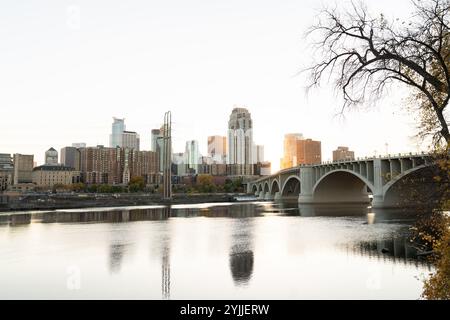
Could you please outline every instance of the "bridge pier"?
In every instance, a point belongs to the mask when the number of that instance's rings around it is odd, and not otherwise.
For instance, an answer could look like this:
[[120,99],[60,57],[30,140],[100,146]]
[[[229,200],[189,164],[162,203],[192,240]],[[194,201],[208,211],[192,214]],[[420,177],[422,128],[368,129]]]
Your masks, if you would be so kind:
[[312,194],[300,194],[298,198],[298,203],[301,204],[311,204],[315,203],[314,199]]
[[265,195],[264,200],[266,200],[270,201],[274,200],[274,196],[269,192],[268,191]]
[[281,200],[282,198],[281,193],[280,192],[276,192],[274,196],[274,199],[272,199],[276,201],[277,200]]
[[264,190],[263,192],[262,190],[259,194],[258,198],[261,200],[264,200],[265,196]]
[[384,200],[382,195],[373,195],[372,203],[371,204],[372,208],[383,208],[385,205]]

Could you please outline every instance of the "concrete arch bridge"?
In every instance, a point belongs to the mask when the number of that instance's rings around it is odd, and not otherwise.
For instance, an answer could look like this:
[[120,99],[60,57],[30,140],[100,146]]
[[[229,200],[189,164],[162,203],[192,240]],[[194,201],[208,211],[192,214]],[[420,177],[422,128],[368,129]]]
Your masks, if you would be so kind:
[[423,154],[400,154],[396,156],[390,156],[335,162],[330,162],[314,165],[304,165],[283,170],[273,175],[264,177],[247,183],[247,192],[265,200],[296,200],[300,203],[307,204],[341,204],[372,203],[372,207],[394,207],[403,205],[402,200],[402,192],[408,192],[400,181],[405,181],[407,177],[420,176],[424,170],[432,165],[431,155]]

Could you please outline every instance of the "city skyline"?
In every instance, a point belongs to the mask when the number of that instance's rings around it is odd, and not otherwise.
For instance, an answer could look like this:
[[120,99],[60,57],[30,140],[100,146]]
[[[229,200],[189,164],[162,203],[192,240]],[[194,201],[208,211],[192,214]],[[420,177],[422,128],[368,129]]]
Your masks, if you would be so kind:
[[[345,112],[345,119],[336,116],[342,104],[328,85],[305,94],[306,75],[296,73],[311,63],[312,56],[302,37],[321,5],[314,1],[278,3],[270,0],[262,4],[234,2],[222,3],[214,2],[191,7],[180,2],[152,4],[135,1],[123,6],[108,2],[107,12],[83,0],[69,6],[62,4],[49,6],[30,4],[1,5],[0,15],[9,23],[0,32],[3,37],[0,82],[5,92],[0,99],[0,105],[8,111],[8,120],[3,126],[6,133],[0,140],[0,152],[35,154],[37,165],[44,162],[43,151],[53,146],[57,150],[81,140],[91,146],[107,145],[110,132],[110,117],[126,117],[128,126],[140,134],[142,150],[150,150],[151,130],[161,126],[164,111],[173,111],[173,151],[183,151],[186,140],[199,140],[200,154],[207,154],[206,138],[210,135],[226,136],[227,119],[234,104],[250,109],[255,124],[253,140],[265,146],[265,158],[272,163],[275,172],[283,153],[283,135],[290,132],[301,132],[306,136],[322,141],[323,161],[331,160],[332,151],[339,145],[349,146],[359,157],[387,151],[393,153],[415,151],[419,148],[411,138],[416,132],[413,115],[401,108],[405,103],[402,89],[392,91],[390,97],[379,101],[377,108]],[[406,0],[393,3],[382,1],[366,1],[372,11],[383,13],[389,18],[407,15],[412,5]],[[142,36],[151,39],[150,44],[141,43]],[[33,52],[33,58],[30,62],[24,52]],[[29,13],[31,19],[24,19],[23,10]],[[128,19],[141,11],[133,23]],[[108,31],[113,31],[116,37],[111,38]],[[17,43],[17,35],[25,41]],[[269,16],[274,23],[266,24]],[[116,24],[118,16],[123,23]]]

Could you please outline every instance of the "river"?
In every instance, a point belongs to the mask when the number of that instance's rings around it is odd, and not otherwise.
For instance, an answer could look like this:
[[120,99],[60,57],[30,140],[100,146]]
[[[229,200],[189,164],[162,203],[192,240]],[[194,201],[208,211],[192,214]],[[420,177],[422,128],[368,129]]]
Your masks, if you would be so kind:
[[21,212],[0,214],[0,299],[419,299],[422,291],[423,280],[433,270],[430,265],[416,257],[416,251],[408,240],[410,226],[414,221],[405,213],[375,211],[362,207],[300,207],[296,204],[265,202],[247,202],[243,203],[213,203],[165,206],[60,210],[44,212]]

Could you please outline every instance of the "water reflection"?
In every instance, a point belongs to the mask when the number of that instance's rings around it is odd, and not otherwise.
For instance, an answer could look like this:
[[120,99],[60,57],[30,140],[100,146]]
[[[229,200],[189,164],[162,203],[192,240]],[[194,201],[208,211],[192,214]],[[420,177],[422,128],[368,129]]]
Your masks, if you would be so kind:
[[110,271],[113,273],[119,273],[126,248],[126,244],[112,244],[110,247],[110,264],[109,262],[110,267]]
[[156,208],[119,210],[115,209],[110,211],[89,211],[89,209],[72,211],[62,211],[38,212],[18,214],[18,213],[0,215],[0,226],[3,224],[8,224],[11,226],[22,224],[30,224],[31,222],[50,223],[99,223],[103,222],[108,223],[116,223],[140,221],[167,220],[170,216],[170,208],[166,207],[158,207]]
[[162,298],[167,300],[170,299],[170,285],[171,287],[170,278],[170,248],[168,245],[167,241],[165,241],[162,250]]
[[[264,290],[296,290],[311,281],[326,286],[329,280],[325,281],[327,269],[321,267],[335,264],[336,270],[346,270],[339,276],[356,285],[360,279],[355,275],[369,265],[384,266],[383,276],[397,282],[390,272],[397,266],[406,266],[421,270],[430,267],[425,260],[421,260],[408,237],[408,230],[411,220],[408,210],[374,210],[366,206],[333,207],[327,206],[307,206],[296,203],[254,202],[250,203],[213,204],[136,208],[93,209],[5,214],[0,215],[0,261],[10,262],[12,278],[20,276],[13,273],[18,268],[23,272],[32,272],[24,267],[33,263],[23,264],[20,259],[39,257],[32,261],[43,271],[50,265],[61,264],[64,271],[69,257],[78,264],[86,260],[86,248],[98,254],[94,257],[88,256],[89,264],[82,266],[100,278],[107,273],[102,283],[105,292],[115,284],[120,292],[145,292],[144,286],[149,294],[146,298],[178,299],[181,292],[188,292],[194,286],[199,292],[207,295],[216,291],[237,289],[241,292]],[[150,281],[139,281],[136,290],[122,290],[122,286],[130,285],[141,275]],[[60,257],[52,251],[59,248],[62,253]],[[363,257],[355,265],[353,257]],[[0,283],[7,281],[5,276],[0,275]],[[205,279],[215,279],[210,283],[201,283]],[[36,252],[47,252],[46,256],[39,256]],[[39,243],[32,242],[37,235],[40,239]],[[52,281],[51,271],[45,280]],[[301,278],[309,272],[312,278]],[[131,223],[139,221],[149,221],[149,223]],[[29,245],[23,239],[31,239]],[[270,280],[267,285],[262,279]],[[0,285],[0,299],[3,294]],[[148,258],[149,245],[151,253]]]
[[[166,232],[164,238],[162,239],[161,254],[161,261],[162,273],[161,277],[162,299],[168,300],[170,297],[171,280],[170,275],[171,268],[170,267],[170,244],[171,240],[170,236],[171,236],[170,232]],[[165,217],[172,217],[172,211],[170,206],[169,206],[162,209]]]
[[406,236],[397,236],[389,239],[382,239],[375,241],[362,241],[357,243],[344,245],[347,252],[353,255],[363,256],[367,256],[372,259],[387,261],[395,263],[401,263],[405,265],[426,266],[432,268],[427,259],[421,258],[418,254],[419,251],[413,245],[410,241],[410,238]]
[[253,245],[254,221],[250,218],[251,214],[247,209],[241,208],[244,210],[239,210],[237,214],[243,219],[235,219],[232,224],[231,241],[231,245],[229,257],[230,270],[235,286],[244,286],[248,285],[253,273],[254,261]]

